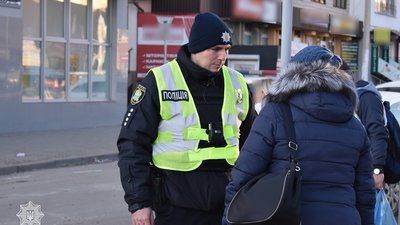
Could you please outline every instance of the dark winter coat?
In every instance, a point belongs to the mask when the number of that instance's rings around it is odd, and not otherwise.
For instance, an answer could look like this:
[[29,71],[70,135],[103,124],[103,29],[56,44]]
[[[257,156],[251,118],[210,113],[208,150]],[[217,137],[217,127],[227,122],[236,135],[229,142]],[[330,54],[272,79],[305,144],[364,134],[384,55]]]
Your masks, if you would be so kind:
[[370,82],[361,80],[356,83],[356,85],[359,97],[359,106],[357,110],[357,114],[359,118],[364,125],[371,142],[371,152],[372,154],[374,167],[377,168],[383,169],[385,165],[388,146],[388,138],[389,136],[388,131],[385,125],[384,113],[382,101],[380,94],[374,85]]
[[284,127],[283,118],[276,102],[289,102],[292,110],[298,149],[296,154],[302,174],[302,225],[374,225],[375,190],[372,175],[372,161],[369,141],[365,130],[359,120],[353,116],[357,103],[357,94],[351,77],[329,64],[320,62],[305,66],[298,64],[291,64],[272,85],[269,91],[268,102],[254,122],[250,134],[243,147],[232,173],[232,179],[226,190],[226,207],[230,202],[233,196],[247,181],[265,171],[276,173],[280,171],[287,165],[289,155]]

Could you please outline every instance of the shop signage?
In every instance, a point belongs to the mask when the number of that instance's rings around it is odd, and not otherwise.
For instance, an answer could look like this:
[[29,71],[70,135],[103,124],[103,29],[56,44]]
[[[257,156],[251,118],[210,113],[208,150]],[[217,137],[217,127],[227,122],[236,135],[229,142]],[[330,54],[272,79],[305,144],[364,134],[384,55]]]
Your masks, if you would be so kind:
[[359,47],[358,42],[352,41],[353,42],[342,41],[341,44],[341,55],[342,59],[346,62],[352,72],[354,72],[358,70],[358,57]]
[[374,29],[374,43],[376,44],[385,45],[389,45],[390,43],[390,28],[382,27],[378,27]]
[[[188,43],[188,38],[192,24],[193,24],[195,15],[194,14],[186,15],[164,15],[148,13],[140,13],[138,16],[137,60],[137,68],[138,78],[143,78],[150,69],[164,64],[165,60],[171,60],[176,58],[180,46]],[[167,30],[164,23],[160,23],[160,20],[164,22],[167,17],[168,19],[168,28]]]
[[343,16],[337,15],[330,15],[329,28],[330,33],[334,34],[338,34],[352,36],[356,37],[358,32],[359,28],[359,26],[358,28],[359,23],[357,19],[355,19]]
[[328,28],[329,22],[329,13],[319,10],[303,8],[301,8],[300,11],[300,23],[301,23],[305,25],[311,25],[323,28]]
[[280,9],[280,5],[277,1],[271,0],[232,0],[232,15],[233,17],[247,20],[263,22],[270,23],[276,23],[281,20],[279,15]]

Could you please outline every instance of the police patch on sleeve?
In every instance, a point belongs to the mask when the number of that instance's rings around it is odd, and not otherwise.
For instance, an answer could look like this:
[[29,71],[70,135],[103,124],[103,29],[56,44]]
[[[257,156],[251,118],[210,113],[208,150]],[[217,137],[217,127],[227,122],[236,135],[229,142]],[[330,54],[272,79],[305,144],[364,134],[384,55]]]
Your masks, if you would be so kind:
[[146,88],[143,86],[139,84],[137,88],[135,90],[131,97],[130,103],[133,105],[135,105],[139,103],[144,97],[146,92]]

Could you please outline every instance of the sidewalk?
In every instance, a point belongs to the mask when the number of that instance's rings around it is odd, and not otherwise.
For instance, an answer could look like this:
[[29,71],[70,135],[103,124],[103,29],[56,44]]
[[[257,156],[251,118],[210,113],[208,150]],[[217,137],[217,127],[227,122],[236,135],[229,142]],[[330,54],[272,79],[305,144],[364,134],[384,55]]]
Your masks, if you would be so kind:
[[116,143],[120,128],[119,126],[114,126],[110,127],[102,127],[64,130],[58,131],[47,131],[5,134],[0,134],[0,175],[4,175],[14,173],[33,170],[44,169],[74,165],[79,165],[117,160],[118,151],[116,145]]

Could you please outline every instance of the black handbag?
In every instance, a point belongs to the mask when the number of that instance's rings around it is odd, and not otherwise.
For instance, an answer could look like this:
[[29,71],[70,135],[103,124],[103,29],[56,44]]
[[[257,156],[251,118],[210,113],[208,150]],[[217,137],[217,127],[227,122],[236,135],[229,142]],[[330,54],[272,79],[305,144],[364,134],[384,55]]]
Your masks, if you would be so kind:
[[301,181],[300,168],[297,164],[294,154],[298,147],[295,141],[295,134],[293,124],[293,120],[290,107],[287,103],[278,104],[283,112],[285,127],[285,131],[288,138],[288,144],[290,155],[287,166],[282,172],[277,174],[267,173],[262,174],[252,179],[243,186],[236,194],[233,198],[227,209],[226,218],[229,223],[234,224],[275,225],[299,225],[301,222]]

